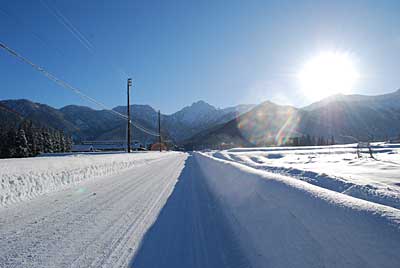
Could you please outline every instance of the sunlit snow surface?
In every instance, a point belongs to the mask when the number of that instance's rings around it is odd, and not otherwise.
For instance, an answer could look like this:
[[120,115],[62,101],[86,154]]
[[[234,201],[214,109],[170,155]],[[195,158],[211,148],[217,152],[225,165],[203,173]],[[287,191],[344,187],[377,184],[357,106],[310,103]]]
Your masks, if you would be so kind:
[[400,215],[397,178],[399,149],[397,145],[375,145],[375,159],[368,158],[368,154],[363,154],[363,158],[357,160],[354,146],[235,149],[223,151],[185,153],[169,152],[160,153],[67,155],[56,157],[0,160],[0,201],[0,267],[132,267],[139,268],[156,267],[235,268],[338,267],[400,267]]
[[372,147],[374,158],[369,157],[368,150],[364,148],[364,152],[359,159],[356,152],[356,144],[328,146],[300,147],[277,147],[255,148],[240,148],[221,151],[217,151],[207,152],[207,154],[220,159],[236,162],[258,169],[286,175],[318,186],[366,200],[400,209],[400,144],[374,143]]
[[[278,174],[254,168],[239,162],[239,156],[234,154],[229,155],[235,160],[227,161],[211,156],[217,152],[197,155],[198,162],[211,191],[217,197],[236,238],[251,267],[299,267],[303,268],[318,267],[394,267],[399,267],[400,261],[400,210],[390,207],[367,201],[334,191],[302,181],[295,176]],[[248,153],[253,156],[260,151]],[[239,150],[243,153],[249,150]],[[266,152],[271,149],[262,149]]]
[[[110,175],[116,175],[128,169],[139,166],[151,163],[160,159],[160,154],[156,152],[144,153],[138,153],[129,154],[123,153],[79,153],[49,154],[42,157],[13,159],[0,159],[0,207],[9,205],[32,199],[42,195],[70,187],[78,184],[85,180],[97,178]],[[81,189],[77,191],[85,191],[85,189]]]

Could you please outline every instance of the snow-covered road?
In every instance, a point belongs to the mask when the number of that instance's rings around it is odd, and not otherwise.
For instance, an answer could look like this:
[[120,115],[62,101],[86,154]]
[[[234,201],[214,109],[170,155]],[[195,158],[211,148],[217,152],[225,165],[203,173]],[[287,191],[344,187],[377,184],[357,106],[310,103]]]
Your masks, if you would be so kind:
[[143,235],[156,218],[171,192],[184,165],[187,155],[174,153],[159,157],[159,159],[128,170],[116,175],[86,181],[74,187],[42,196],[30,201],[17,204],[0,210],[0,263],[2,268],[11,267],[126,267],[136,250]]
[[163,210],[155,223],[144,238],[142,246],[136,255],[131,266],[133,268],[183,267],[198,268],[238,268],[251,267],[242,247],[233,231],[226,213],[220,205],[217,196],[213,194],[195,156],[191,155],[187,160],[184,168],[175,189]]

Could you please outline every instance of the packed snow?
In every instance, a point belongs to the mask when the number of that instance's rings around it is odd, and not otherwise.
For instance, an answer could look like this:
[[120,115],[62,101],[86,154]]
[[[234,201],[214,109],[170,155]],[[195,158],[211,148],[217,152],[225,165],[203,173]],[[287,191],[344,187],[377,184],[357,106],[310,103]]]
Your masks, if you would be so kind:
[[219,195],[214,194],[209,187],[197,159],[193,156],[189,156],[173,192],[154,224],[147,233],[139,250],[135,255],[130,267],[135,268],[182,267],[199,268],[250,267],[249,262],[242,248],[225,216],[224,207],[220,206],[218,201]]
[[370,157],[366,149],[358,159],[355,144],[330,146],[298,147],[241,148],[222,151],[211,152],[207,153],[217,158],[244,164],[250,167],[275,173],[282,174],[331,190],[349,195],[362,199],[370,201],[400,209],[400,144],[393,144],[377,143],[372,146],[374,159]]
[[130,168],[150,163],[160,158],[159,152],[151,152],[147,153],[136,153],[130,154],[120,153],[112,154],[61,154],[55,155],[61,157],[49,156],[32,158],[10,159],[0,159],[0,206],[4,206],[33,198],[40,195],[62,189],[88,179],[92,179],[108,175],[115,175]]

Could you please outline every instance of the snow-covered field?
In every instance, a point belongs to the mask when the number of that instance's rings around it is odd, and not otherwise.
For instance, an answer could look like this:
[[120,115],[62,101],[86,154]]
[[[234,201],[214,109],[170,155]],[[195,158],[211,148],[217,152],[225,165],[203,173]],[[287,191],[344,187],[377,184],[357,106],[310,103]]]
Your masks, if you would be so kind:
[[311,184],[366,200],[400,209],[400,144],[393,144],[377,143],[373,145],[374,159],[370,158],[367,153],[362,154],[362,158],[357,158],[356,149],[356,144],[315,147],[291,147],[247,148],[234,149],[223,151],[209,152],[208,154],[214,157],[243,164],[253,168],[286,175],[290,177],[305,181]]
[[160,158],[160,154],[156,152],[148,153],[136,153],[128,154],[122,153],[114,154],[110,153],[106,154],[62,154],[50,156],[32,158],[10,159],[0,159],[0,206],[4,206],[33,198],[43,194],[53,192],[76,184],[87,179],[92,179],[109,175],[115,175],[130,168],[155,161]]

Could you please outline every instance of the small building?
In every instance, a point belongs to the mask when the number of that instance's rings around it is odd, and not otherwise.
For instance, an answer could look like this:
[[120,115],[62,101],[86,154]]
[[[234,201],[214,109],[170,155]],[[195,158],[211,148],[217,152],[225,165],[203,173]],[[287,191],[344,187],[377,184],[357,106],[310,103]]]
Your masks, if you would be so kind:
[[[74,144],[72,147],[72,151],[75,152],[86,152],[107,151],[124,151],[127,149],[127,145],[126,141],[114,140],[116,141],[84,141],[79,144]],[[134,150],[145,150],[144,146],[138,141],[132,141],[131,144],[131,148]]]
[[167,146],[163,143],[159,144],[161,143],[155,143],[151,145],[151,151],[159,151],[160,149],[160,145],[161,147],[161,148],[163,151],[167,150]]

